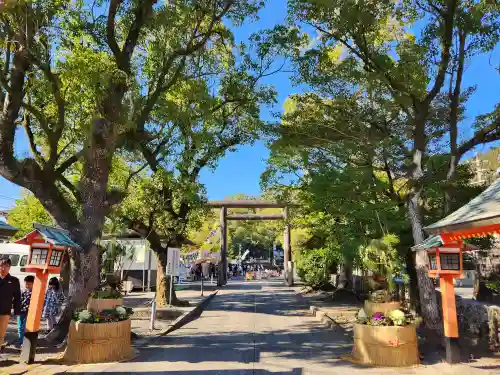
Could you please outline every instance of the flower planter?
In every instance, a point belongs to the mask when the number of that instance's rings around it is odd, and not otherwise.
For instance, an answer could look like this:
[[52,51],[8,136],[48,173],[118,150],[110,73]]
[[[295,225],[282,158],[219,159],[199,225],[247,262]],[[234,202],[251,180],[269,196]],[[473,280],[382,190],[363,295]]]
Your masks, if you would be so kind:
[[354,324],[354,345],[352,354],[355,361],[361,364],[365,364],[381,366],[402,367],[415,365],[419,364],[419,356],[417,343],[416,326],[413,324],[405,326],[375,326],[359,324]]
[[122,298],[116,299],[99,299],[89,298],[87,306],[87,309],[93,311],[98,312],[110,309],[113,309],[118,306],[122,306],[123,304],[123,300]]
[[374,302],[368,301],[370,300],[366,300],[364,304],[364,310],[367,315],[368,316],[372,316],[374,313],[379,312],[384,314],[384,315],[391,311],[395,310],[400,309],[401,305],[401,303],[397,301],[380,303]]
[[131,357],[133,353],[131,345],[131,320],[125,320],[119,322],[90,324],[78,322],[71,322],[68,339],[68,343],[63,358],[66,361],[76,363],[94,363],[120,361]]

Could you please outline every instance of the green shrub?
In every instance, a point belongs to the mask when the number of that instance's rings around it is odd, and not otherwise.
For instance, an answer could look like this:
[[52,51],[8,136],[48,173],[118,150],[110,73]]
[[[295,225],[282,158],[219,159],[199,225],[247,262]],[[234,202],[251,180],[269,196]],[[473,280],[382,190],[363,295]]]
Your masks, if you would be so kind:
[[130,308],[122,306],[119,306],[113,309],[109,309],[99,312],[95,312],[87,310],[76,311],[73,315],[73,320],[77,322],[91,324],[117,322],[129,319],[133,312],[134,311]]
[[314,289],[319,289],[330,283],[330,275],[336,266],[336,260],[328,249],[322,248],[317,249],[310,249],[301,251],[297,261],[297,272],[302,281],[308,286]]
[[93,291],[91,294],[91,298],[96,299],[119,299],[123,297],[121,293],[116,289],[109,287],[105,287],[100,290]]

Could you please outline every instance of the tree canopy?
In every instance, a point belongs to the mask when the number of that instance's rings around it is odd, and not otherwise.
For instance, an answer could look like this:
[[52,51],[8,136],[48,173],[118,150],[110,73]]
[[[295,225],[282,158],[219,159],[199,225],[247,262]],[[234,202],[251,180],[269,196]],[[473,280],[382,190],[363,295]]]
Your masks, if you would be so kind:
[[[308,199],[317,210],[328,217],[334,234],[322,233],[323,242],[342,249],[344,261],[351,261],[360,244],[381,237],[384,233],[396,233],[407,237],[409,222],[413,244],[424,240],[423,222],[451,211],[464,195],[458,192],[468,184],[461,177],[468,172],[458,165],[461,157],[477,145],[500,139],[498,108],[475,119],[473,136],[459,137],[464,118],[464,107],[475,88],[462,87],[465,63],[470,59],[493,50],[498,43],[499,31],[499,9],[493,3],[451,0],[435,1],[318,1],[294,0],[289,2],[289,23],[262,33],[262,40],[286,46],[295,71],[294,81],[307,87],[304,93],[289,96],[279,125],[269,130],[274,136],[269,170],[264,174],[264,185],[278,188],[286,176],[297,175],[293,189],[299,189],[298,197]],[[422,311],[429,327],[438,328],[439,320],[433,286],[427,275],[427,257],[425,252],[418,252],[415,265],[409,264],[419,282]],[[409,241],[402,239],[401,243],[409,246]]]
[[[255,90],[255,75],[247,73],[248,69],[267,70],[264,59],[252,61],[244,56],[245,45],[236,46],[228,24],[239,24],[248,17],[252,17],[262,5],[260,1],[196,0],[171,3],[146,0],[123,1],[115,0],[93,2],[61,0],[24,2],[4,2],[0,16],[1,60],[0,98],[3,110],[0,120],[0,174],[9,181],[30,190],[63,229],[67,229],[81,248],[71,253],[72,265],[69,308],[63,320],[66,329],[70,321],[70,310],[85,303],[90,290],[97,285],[99,250],[94,244],[102,231],[106,216],[127,196],[128,185],[146,162],[156,172],[154,167],[169,151],[181,146],[169,143],[172,120],[176,121],[175,132],[187,129],[186,143],[192,135],[190,127],[200,123],[196,117],[209,115],[210,109],[218,108],[210,119],[196,130],[227,137],[220,127],[213,129],[214,123],[222,119],[233,121],[232,113],[240,94],[247,99]],[[13,151],[18,127],[23,127],[31,149],[30,155],[19,155]],[[110,180],[117,156],[125,161],[130,175],[119,182]],[[194,159],[185,168],[196,168],[198,159]],[[214,96],[210,90],[217,84],[219,90]],[[191,138],[190,147],[200,146]],[[249,103],[241,111],[251,111]],[[253,103],[260,102],[252,96]]]
[[19,231],[11,238],[14,240],[21,238],[33,230],[33,223],[38,223],[46,225],[53,225],[53,219],[33,194],[24,191],[21,198],[15,201],[15,206],[9,211],[8,218],[9,224],[19,229]]

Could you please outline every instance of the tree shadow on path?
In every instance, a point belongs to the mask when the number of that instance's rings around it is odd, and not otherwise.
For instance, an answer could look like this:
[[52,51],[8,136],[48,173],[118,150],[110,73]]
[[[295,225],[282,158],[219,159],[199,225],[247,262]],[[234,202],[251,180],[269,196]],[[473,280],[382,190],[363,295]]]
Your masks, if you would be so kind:
[[[289,371],[281,371],[275,372],[266,370],[258,369],[232,369],[228,370],[224,369],[218,370],[199,370],[201,371],[193,370],[188,370],[186,371],[182,370],[178,371],[176,370],[168,371],[170,370],[160,371],[150,371],[142,372],[142,374],[151,374],[158,375],[162,374],[169,375],[169,374],[174,375],[302,375],[304,370],[300,368],[296,368]],[[104,374],[109,375],[118,375],[135,374],[137,373],[123,372],[104,372]],[[78,375],[89,375],[94,373],[92,372],[74,372],[71,374]],[[57,373],[54,375],[62,375],[62,373]]]

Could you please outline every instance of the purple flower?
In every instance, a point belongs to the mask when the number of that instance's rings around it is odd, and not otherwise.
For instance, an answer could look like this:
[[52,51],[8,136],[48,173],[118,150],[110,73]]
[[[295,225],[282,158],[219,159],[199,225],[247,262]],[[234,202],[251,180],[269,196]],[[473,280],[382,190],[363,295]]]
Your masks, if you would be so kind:
[[371,319],[374,321],[376,321],[380,320],[385,319],[385,318],[384,314],[380,313],[381,312],[377,312],[373,314]]

